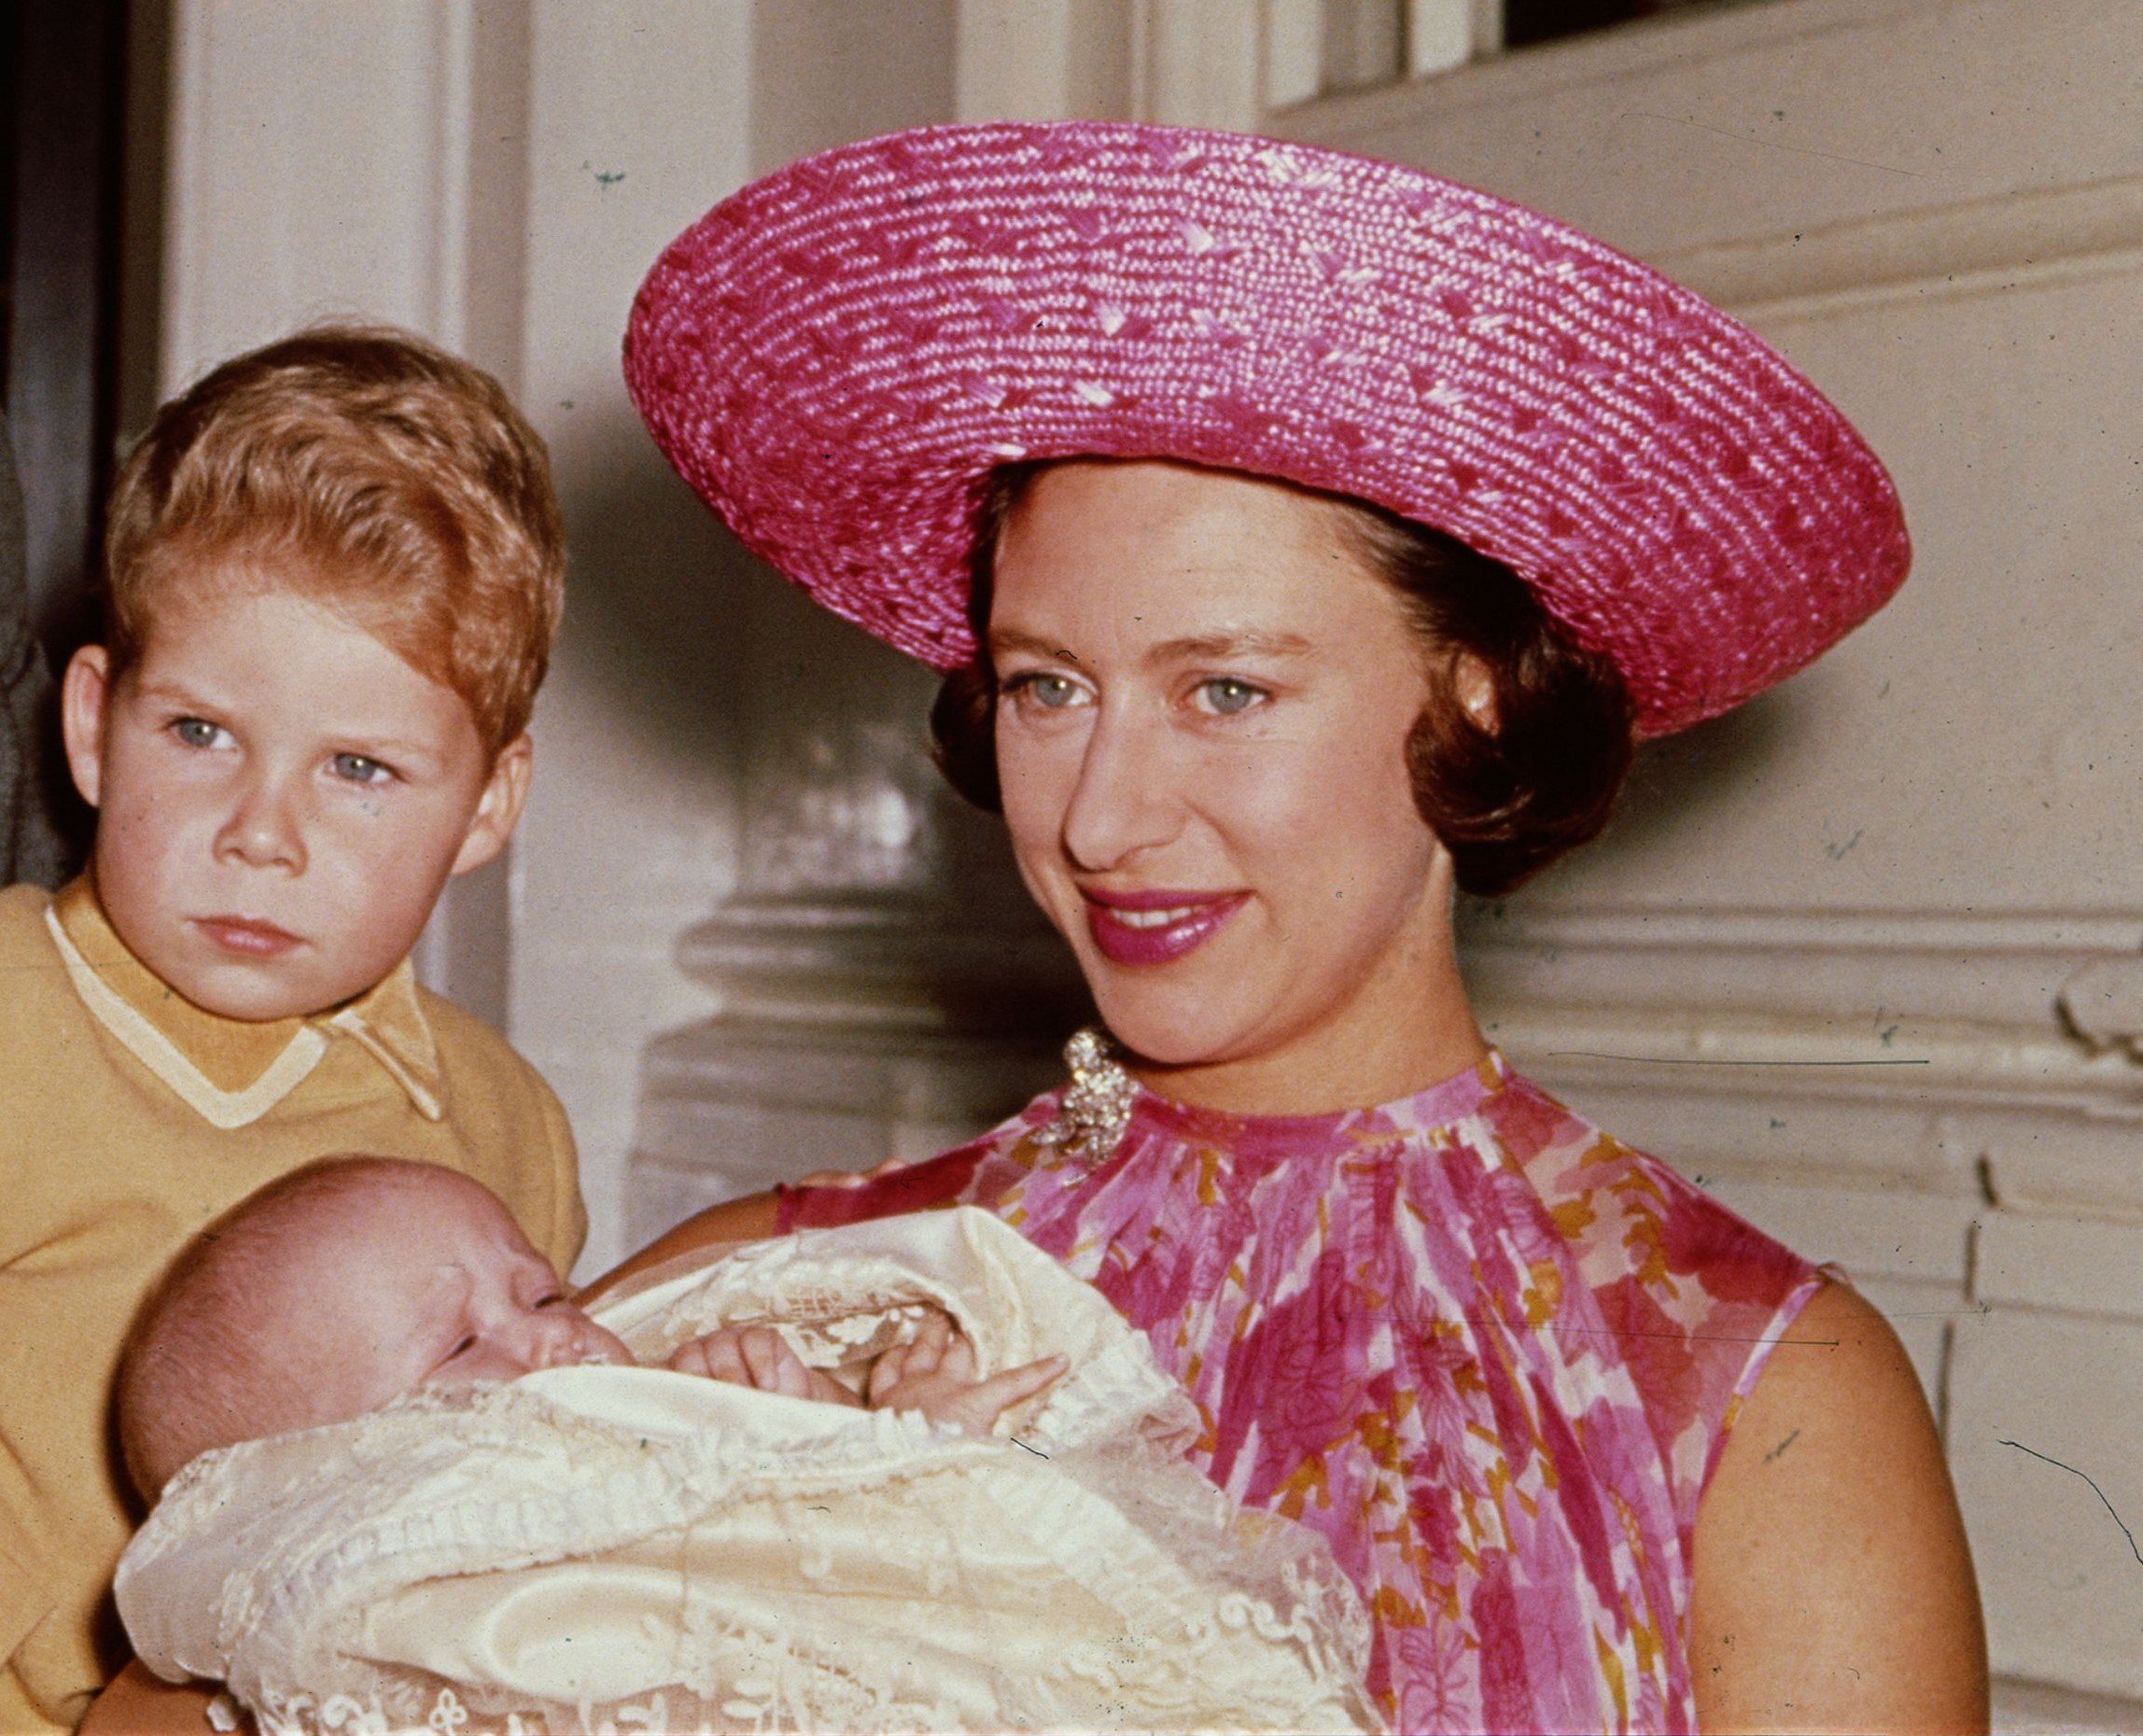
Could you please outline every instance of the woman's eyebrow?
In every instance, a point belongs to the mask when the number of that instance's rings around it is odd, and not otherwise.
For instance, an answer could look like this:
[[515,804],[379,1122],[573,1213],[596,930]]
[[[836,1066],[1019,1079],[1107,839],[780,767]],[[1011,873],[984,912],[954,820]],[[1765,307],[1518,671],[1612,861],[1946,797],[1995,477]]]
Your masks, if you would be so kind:
[[993,656],[1020,652],[1078,664],[1081,660],[1074,653],[1051,640],[1015,628],[993,628],[988,633],[988,649]]
[[1147,651],[1143,660],[1150,664],[1192,661],[1208,659],[1224,660],[1237,656],[1299,657],[1312,653],[1316,648],[1309,638],[1294,633],[1248,628],[1178,637],[1161,642]]

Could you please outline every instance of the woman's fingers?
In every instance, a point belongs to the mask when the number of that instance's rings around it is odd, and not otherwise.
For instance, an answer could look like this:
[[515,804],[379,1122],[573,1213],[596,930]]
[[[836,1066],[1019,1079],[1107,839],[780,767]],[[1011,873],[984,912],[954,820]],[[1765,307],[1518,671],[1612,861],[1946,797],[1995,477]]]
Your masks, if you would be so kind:
[[973,1343],[965,1335],[956,1333],[951,1336],[937,1361],[935,1371],[947,1379],[964,1383],[973,1383],[976,1374],[976,1362]]
[[952,1343],[967,1341],[958,1334],[950,1317],[943,1311],[933,1309],[926,1313],[908,1350],[906,1370],[912,1375],[927,1373],[938,1368]]
[[1006,1409],[1045,1389],[1062,1376],[1069,1366],[1069,1359],[1059,1352],[975,1383],[971,1393],[978,1413],[987,1415],[988,1426],[993,1426]]
[[667,1366],[673,1370],[800,1398],[856,1407],[861,1401],[832,1377],[806,1365],[777,1331],[766,1325],[723,1327],[682,1346],[668,1358]]
[[751,1376],[751,1384],[760,1389],[799,1398],[812,1397],[809,1371],[781,1336],[773,1327],[759,1325],[746,1328],[741,1336],[741,1349]]
[[727,1326],[693,1340],[676,1350],[667,1360],[668,1368],[735,1384],[751,1384],[750,1377],[737,1344],[737,1329]]
[[880,1354],[871,1365],[866,1383],[866,1392],[869,1401],[875,1405],[888,1392],[899,1384],[906,1377],[909,1346],[898,1345]]

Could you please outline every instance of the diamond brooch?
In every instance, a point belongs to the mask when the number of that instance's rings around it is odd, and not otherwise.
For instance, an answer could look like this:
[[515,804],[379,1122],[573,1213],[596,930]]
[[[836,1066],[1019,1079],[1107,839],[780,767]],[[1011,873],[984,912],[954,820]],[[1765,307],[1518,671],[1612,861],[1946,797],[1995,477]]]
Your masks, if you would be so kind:
[[1137,1086],[1128,1071],[1112,1057],[1110,1040],[1099,1029],[1088,1027],[1076,1031],[1065,1047],[1064,1059],[1072,1076],[1055,1118],[1033,1136],[1037,1144],[1056,1149],[1091,1165],[1112,1156],[1128,1127]]

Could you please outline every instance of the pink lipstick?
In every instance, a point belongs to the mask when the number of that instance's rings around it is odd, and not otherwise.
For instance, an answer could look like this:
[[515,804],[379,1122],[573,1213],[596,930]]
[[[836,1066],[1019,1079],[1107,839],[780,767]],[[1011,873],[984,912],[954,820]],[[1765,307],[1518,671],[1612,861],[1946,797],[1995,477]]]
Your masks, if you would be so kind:
[[194,926],[222,950],[248,958],[270,959],[283,955],[299,944],[299,937],[264,919],[232,916],[219,916],[194,919]]
[[1248,899],[1246,891],[1224,894],[1167,889],[1135,892],[1105,892],[1083,889],[1090,933],[1101,954],[1113,963],[1130,965],[1162,965],[1185,956],[1216,933]]

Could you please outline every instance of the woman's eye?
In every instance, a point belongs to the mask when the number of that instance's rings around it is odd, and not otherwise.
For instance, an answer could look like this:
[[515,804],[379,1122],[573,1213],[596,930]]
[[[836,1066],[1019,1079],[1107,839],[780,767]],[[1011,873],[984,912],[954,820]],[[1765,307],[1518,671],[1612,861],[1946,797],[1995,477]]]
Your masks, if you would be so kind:
[[334,755],[331,763],[334,775],[343,780],[364,785],[377,785],[390,780],[394,773],[385,764],[365,755],[345,752]]
[[540,1297],[534,1305],[537,1309],[553,1309],[566,1305],[567,1299],[563,1293],[553,1293]]
[[1202,707],[1218,715],[1234,715],[1248,709],[1267,696],[1263,690],[1240,679],[1230,678],[1217,678],[1202,681],[1197,690]]
[[175,721],[170,726],[173,733],[183,745],[195,749],[209,749],[217,746],[225,734],[220,727],[204,720],[192,717],[184,717]]
[[1083,691],[1078,683],[1063,676],[1043,672],[1033,672],[1017,677],[1008,685],[1015,697],[1024,703],[1050,709],[1062,709],[1079,703]]

